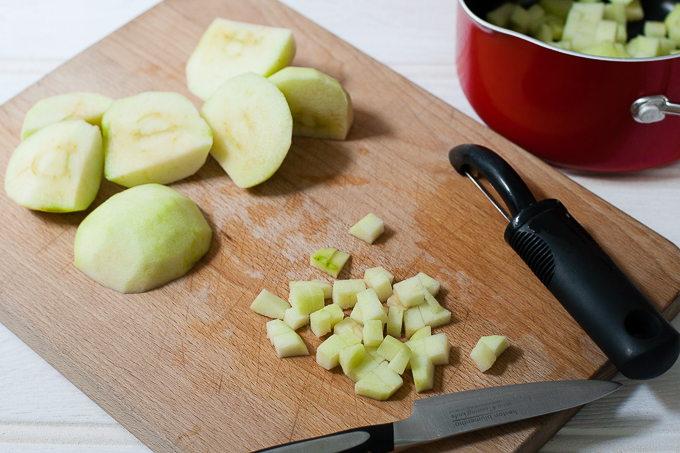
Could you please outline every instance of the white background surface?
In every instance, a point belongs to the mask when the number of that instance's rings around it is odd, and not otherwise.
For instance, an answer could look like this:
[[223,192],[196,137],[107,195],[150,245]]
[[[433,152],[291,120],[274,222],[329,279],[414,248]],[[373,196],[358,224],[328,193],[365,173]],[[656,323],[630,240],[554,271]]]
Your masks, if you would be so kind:
[[[4,327],[0,323],[0,453],[57,452],[147,453],[150,451]],[[472,117],[477,118],[463,95],[456,77],[455,62],[455,0],[284,0],[286,4]],[[0,105],[10,99],[70,58],[93,44],[155,4],[157,0],[0,0]],[[625,386],[610,397],[588,405],[542,449],[546,452],[680,452],[680,363],[658,380],[634,383],[619,375],[615,378]],[[568,176],[680,247],[680,162],[666,167],[632,174],[602,176],[565,171]],[[665,119],[676,122],[680,134],[680,118]],[[680,327],[680,318],[673,325]]]

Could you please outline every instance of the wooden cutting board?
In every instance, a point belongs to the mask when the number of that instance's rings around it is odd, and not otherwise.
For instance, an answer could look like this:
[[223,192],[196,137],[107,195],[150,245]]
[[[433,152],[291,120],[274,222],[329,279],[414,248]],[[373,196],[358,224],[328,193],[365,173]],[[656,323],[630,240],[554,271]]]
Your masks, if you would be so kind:
[[[505,222],[477,189],[448,165],[447,152],[458,143],[479,143],[497,150],[519,171],[538,198],[553,197],[560,199],[669,319],[679,311],[680,253],[676,247],[525,152],[274,0],[189,1],[167,0],[64,65],[0,108],[0,178],[18,141],[24,114],[35,102],[47,96],[76,91],[94,91],[116,98],[151,90],[178,92],[201,104],[185,87],[184,65],[204,30],[215,17],[292,28],[299,48],[293,65],[314,67],[339,79],[351,94],[355,108],[355,124],[347,141],[337,142],[297,138],[280,170],[268,182],[249,190],[238,189],[212,157],[196,175],[171,186],[197,202],[215,231],[210,251],[187,276],[156,290],[136,295],[122,295],[93,282],[74,268],[72,247],[77,226],[89,212],[123,187],[105,181],[94,204],[88,212],[62,215],[28,211],[0,194],[0,320],[155,452],[242,452],[367,424],[388,422],[408,417],[414,399],[474,388],[533,381],[614,376],[615,369],[502,239]],[[452,346],[450,365],[437,367],[434,390],[416,395],[411,377],[387,403],[354,396],[352,383],[337,370],[325,371],[310,356],[279,360],[265,335],[265,319],[249,310],[250,301],[264,288],[286,298],[288,281],[325,277],[307,265],[310,253],[330,245],[353,255],[339,278],[361,278],[366,267],[383,266],[401,280],[423,270],[443,284],[438,300],[453,312],[453,324],[436,330],[446,333]],[[572,415],[572,411],[490,429],[418,447],[416,451],[536,451]],[[490,334],[506,334],[513,345],[490,371],[481,374],[467,356],[479,337]],[[371,246],[347,234],[348,227],[371,211],[385,221],[387,232]],[[304,328],[300,332],[312,353],[322,341]]]

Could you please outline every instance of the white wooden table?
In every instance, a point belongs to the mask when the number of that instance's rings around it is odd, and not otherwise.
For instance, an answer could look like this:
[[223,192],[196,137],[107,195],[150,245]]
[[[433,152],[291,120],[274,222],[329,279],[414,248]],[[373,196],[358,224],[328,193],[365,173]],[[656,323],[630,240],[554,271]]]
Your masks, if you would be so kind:
[[[149,453],[148,449],[9,331],[0,324],[0,453],[56,452]],[[341,2],[326,0],[283,0],[286,4],[470,116],[478,119],[462,93],[455,72],[455,26],[456,0],[345,0]],[[0,0],[0,105],[58,66],[157,3],[157,0]],[[615,395],[586,406],[541,450],[547,452],[680,452],[680,367],[679,363],[662,377],[652,381],[633,382],[619,375],[615,379],[625,384]],[[570,178],[680,246],[680,162],[661,168],[632,174],[610,175],[593,175],[563,170]],[[680,327],[680,316],[673,324]]]

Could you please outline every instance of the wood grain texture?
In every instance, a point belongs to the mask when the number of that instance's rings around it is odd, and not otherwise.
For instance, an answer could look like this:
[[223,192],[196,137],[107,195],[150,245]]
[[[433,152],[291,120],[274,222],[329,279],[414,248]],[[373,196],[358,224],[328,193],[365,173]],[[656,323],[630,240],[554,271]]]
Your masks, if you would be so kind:
[[[247,191],[236,187],[212,158],[198,174],[172,186],[198,203],[214,230],[211,250],[187,276],[159,289],[139,295],[121,295],[92,282],[74,268],[72,248],[76,227],[88,212],[63,215],[31,212],[16,205],[1,193],[0,320],[155,452],[246,451],[366,424],[392,421],[409,416],[413,399],[441,393],[517,382],[611,376],[614,371],[602,354],[502,240],[505,223],[470,182],[454,173],[446,159],[449,148],[463,142],[481,143],[499,151],[521,174],[538,197],[559,198],[669,319],[677,313],[680,272],[677,248],[512,144],[280,4],[269,0],[238,2],[168,0],[78,56],[0,108],[0,162],[3,169],[18,141],[23,115],[38,99],[65,92],[91,90],[117,98],[150,90],[177,91],[201,105],[185,88],[184,64],[211,19],[218,17],[292,28],[299,48],[294,65],[315,67],[339,79],[351,94],[355,105],[355,124],[347,142],[296,139],[282,167],[270,181]],[[454,322],[445,329],[453,348],[450,366],[437,367],[435,390],[417,396],[410,379],[388,403],[353,396],[353,384],[339,373],[323,370],[309,357],[279,360],[265,336],[265,319],[247,309],[262,287],[286,298],[288,280],[323,277],[308,266],[309,253],[329,245],[351,253],[353,258],[339,278],[361,277],[365,268],[382,265],[401,280],[423,270],[443,283],[439,301],[454,312]],[[462,436],[422,447],[419,451],[535,451],[573,414],[563,413]],[[480,374],[466,356],[480,335],[506,333],[513,344],[490,373]],[[387,233],[372,247],[346,234],[347,228],[370,211],[385,220]],[[92,209],[123,188],[105,182]],[[304,329],[301,334],[313,353],[321,341]]]

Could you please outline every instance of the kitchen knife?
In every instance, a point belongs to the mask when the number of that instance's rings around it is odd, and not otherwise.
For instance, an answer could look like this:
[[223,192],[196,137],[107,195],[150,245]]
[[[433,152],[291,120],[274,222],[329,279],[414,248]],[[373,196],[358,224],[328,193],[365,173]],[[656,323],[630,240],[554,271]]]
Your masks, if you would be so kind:
[[414,401],[413,413],[407,419],[385,424],[356,428],[320,437],[281,445],[258,451],[276,453],[315,453],[364,452],[379,453],[403,450],[424,443],[463,433],[551,413],[583,405],[612,393],[620,387],[620,383],[608,381],[588,380],[567,380],[519,384],[479,389],[435,396]]

